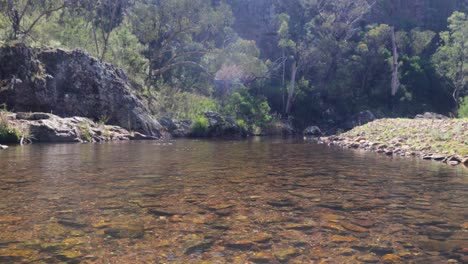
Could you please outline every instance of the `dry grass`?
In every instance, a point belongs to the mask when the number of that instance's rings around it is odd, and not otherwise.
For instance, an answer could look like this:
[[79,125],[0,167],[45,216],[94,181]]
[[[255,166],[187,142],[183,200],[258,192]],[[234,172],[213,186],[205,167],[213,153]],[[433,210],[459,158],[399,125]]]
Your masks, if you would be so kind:
[[369,141],[381,143],[391,143],[409,146],[413,150],[417,151],[426,150],[429,152],[434,152],[447,154],[464,156],[468,155],[468,119],[450,119],[444,120],[422,119],[381,119],[356,128],[341,135],[343,136],[352,137],[364,136]]

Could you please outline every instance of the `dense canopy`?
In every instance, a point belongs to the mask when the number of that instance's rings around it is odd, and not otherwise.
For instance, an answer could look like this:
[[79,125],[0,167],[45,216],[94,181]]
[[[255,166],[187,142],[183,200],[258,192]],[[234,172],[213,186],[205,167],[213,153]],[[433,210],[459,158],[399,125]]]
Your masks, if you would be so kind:
[[427,111],[456,115],[467,115],[468,93],[468,0],[357,0],[96,0],[0,0],[0,38],[2,43],[12,45],[20,41],[32,46],[46,46],[84,50],[103,61],[114,63],[126,70],[132,80],[135,91],[147,101],[154,115],[194,119],[207,110],[219,111],[236,119],[243,125],[253,129],[275,120],[288,119],[300,127],[318,123],[335,126],[351,115],[368,109],[380,116],[410,116]]

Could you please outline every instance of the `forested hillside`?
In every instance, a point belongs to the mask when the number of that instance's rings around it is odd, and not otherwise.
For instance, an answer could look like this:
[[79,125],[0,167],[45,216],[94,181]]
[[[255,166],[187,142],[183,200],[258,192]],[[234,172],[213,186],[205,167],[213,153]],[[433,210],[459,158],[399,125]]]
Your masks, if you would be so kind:
[[80,0],[0,0],[0,37],[2,45],[14,45],[23,42],[30,46],[81,49],[103,61],[115,64],[123,68],[132,80],[134,89],[148,104],[154,115],[196,120],[205,111],[211,110],[220,112],[237,120],[238,124],[256,130],[275,120],[291,120],[300,128],[314,123],[338,128],[349,116],[370,109],[377,117],[410,116],[427,111],[468,117],[468,0],[355,0]]

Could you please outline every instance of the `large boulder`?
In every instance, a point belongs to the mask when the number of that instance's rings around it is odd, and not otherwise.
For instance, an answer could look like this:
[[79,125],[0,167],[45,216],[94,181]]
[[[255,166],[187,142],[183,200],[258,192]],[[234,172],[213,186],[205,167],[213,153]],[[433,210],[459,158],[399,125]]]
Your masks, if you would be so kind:
[[322,132],[319,127],[315,126],[309,126],[303,131],[303,135],[305,136],[309,136],[316,137],[322,136],[323,133]]
[[415,116],[415,119],[447,119],[450,117],[444,116],[444,115],[431,112],[426,112],[423,114],[419,114]]
[[180,121],[169,117],[160,117],[162,118],[158,118],[158,122],[174,137],[185,137],[189,135],[190,133],[190,129],[192,122],[191,120],[184,120]]
[[344,129],[349,130],[353,129],[354,127],[364,125],[377,119],[376,118],[375,116],[372,112],[367,110],[354,115],[349,118],[344,122],[343,127]]
[[222,115],[216,112],[209,111],[203,114],[208,121],[208,126],[205,131],[195,133],[191,133],[191,136],[200,137],[198,136],[215,137],[222,137],[235,138],[244,137],[248,136],[248,131],[244,128],[240,126],[231,118],[222,116]]
[[122,70],[110,64],[103,63],[82,51],[67,51],[59,49],[33,49],[21,44],[13,46],[0,47],[0,104],[5,103],[10,110],[17,112],[42,112],[53,113],[62,117],[81,116],[97,120],[105,120],[110,124],[117,125],[133,131],[138,131],[151,136],[162,137],[167,135],[163,128],[149,113],[147,108],[131,89],[129,80]]
[[87,118],[81,117],[62,118],[52,114],[42,113],[17,113],[9,123],[10,126],[19,128],[23,131],[26,131],[24,140],[38,142],[65,143],[98,142],[133,139],[132,134],[121,127],[98,124]]
[[264,127],[262,129],[260,134],[257,135],[266,136],[291,136],[296,134],[296,131],[291,121],[289,120],[283,120],[279,121],[276,121],[268,124]]

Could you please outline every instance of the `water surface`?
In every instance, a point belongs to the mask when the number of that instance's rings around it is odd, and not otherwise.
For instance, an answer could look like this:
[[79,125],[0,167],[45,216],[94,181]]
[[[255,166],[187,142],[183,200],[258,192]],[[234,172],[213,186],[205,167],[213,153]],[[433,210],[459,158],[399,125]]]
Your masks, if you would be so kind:
[[412,159],[393,158],[369,153],[331,148],[298,139],[253,139],[246,141],[202,141],[186,140],[163,142],[129,142],[105,144],[88,144],[36,145],[12,148],[0,153],[0,263],[310,263],[463,263],[468,261],[468,169]]

